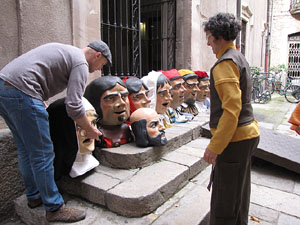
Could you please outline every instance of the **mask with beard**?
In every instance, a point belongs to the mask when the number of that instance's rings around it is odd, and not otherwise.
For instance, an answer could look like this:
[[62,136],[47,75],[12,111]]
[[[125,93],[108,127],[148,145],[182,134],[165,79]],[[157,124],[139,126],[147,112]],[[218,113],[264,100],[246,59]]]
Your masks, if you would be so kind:
[[167,139],[166,139],[164,130],[159,131],[159,134],[155,137],[153,137],[149,136],[147,128],[147,122],[145,119],[141,119],[143,120],[136,121],[131,124],[131,127],[133,132],[135,136],[135,140],[136,144],[138,147],[157,146],[162,146],[166,144],[167,144]]

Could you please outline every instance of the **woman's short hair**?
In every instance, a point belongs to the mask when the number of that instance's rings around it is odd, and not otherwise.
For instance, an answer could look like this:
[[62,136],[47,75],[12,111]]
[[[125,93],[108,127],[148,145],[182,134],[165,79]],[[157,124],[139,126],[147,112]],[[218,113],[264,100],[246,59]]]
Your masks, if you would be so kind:
[[218,13],[218,14],[214,16],[209,18],[209,20],[203,23],[204,27],[204,31],[210,31],[214,37],[218,40],[221,36],[225,41],[235,40],[238,34],[238,33],[241,29],[241,25],[240,21],[236,20],[235,16],[233,14],[227,13]]

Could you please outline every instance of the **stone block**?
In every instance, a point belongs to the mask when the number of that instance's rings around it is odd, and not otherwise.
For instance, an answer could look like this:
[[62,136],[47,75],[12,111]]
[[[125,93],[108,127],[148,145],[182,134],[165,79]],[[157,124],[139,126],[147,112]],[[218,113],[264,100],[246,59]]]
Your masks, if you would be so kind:
[[161,161],[149,166],[141,169],[137,174],[126,181],[109,190],[105,196],[108,209],[121,215],[128,217],[139,217],[153,211],[162,204],[186,183],[188,178],[188,167],[167,161]]
[[49,225],[49,223],[46,219],[45,215],[45,211],[43,207],[41,206],[34,209],[30,209],[27,205],[27,199],[25,194],[14,200],[15,211],[25,224],[36,225]]
[[260,129],[261,133],[260,140],[257,151],[255,152],[255,156],[264,160],[272,163],[300,174],[300,153],[299,149],[300,143],[300,139],[294,138],[289,136],[283,135],[277,132],[261,127]]
[[164,224],[173,225],[183,224],[194,225],[198,225],[206,217],[209,212],[210,208],[210,194],[206,188],[195,184],[194,188],[181,198],[179,202],[175,203],[169,210],[165,212],[163,217],[159,217],[152,225],[166,225]]
[[[166,136],[168,140],[168,141],[167,145],[163,146],[162,148],[165,153],[173,150],[178,148],[187,143],[191,141],[193,136],[193,130],[189,127],[180,127],[180,126],[176,124],[176,126],[171,127],[173,128],[168,128],[166,131]],[[172,138],[168,135],[171,135],[172,133]]]
[[259,219],[259,220],[267,222],[271,224],[277,224],[278,216],[279,218],[279,213],[276,211],[272,209],[267,208],[260,205],[254,204],[256,203],[251,203],[250,205],[249,212],[249,216],[254,216],[254,217]]
[[251,182],[260,185],[272,188],[272,187],[276,187],[276,189],[281,190],[287,192],[293,192],[295,182],[294,182],[296,174],[292,172],[280,167],[275,165],[261,160],[262,161],[255,161],[253,168],[252,166],[251,177]]
[[263,205],[263,206],[276,211],[282,212],[288,214],[292,216],[299,216],[300,200],[300,196],[299,196],[295,194],[282,191],[279,190],[253,184],[251,186],[251,203],[259,205]]
[[164,160],[166,160],[177,163],[181,165],[184,165],[188,167],[189,169],[189,179],[193,178],[194,176],[203,170],[206,166],[206,164],[202,158],[197,157],[183,153],[184,152],[179,152],[176,150],[164,156],[163,157]]
[[207,122],[201,126],[201,136],[209,138],[213,137],[212,136],[212,135],[210,131],[209,122]]
[[132,169],[146,166],[155,161],[159,160],[164,153],[163,147],[155,147],[157,148],[151,147],[141,148],[136,146],[135,143],[128,143],[115,148],[96,148],[94,152],[95,156],[100,162],[102,165],[114,168],[127,169]]
[[100,165],[94,169],[97,173],[100,173],[113,178],[117,179],[121,181],[123,181],[130,178],[131,177],[139,171],[139,169],[118,169],[104,166]]
[[212,172],[212,167],[208,164],[207,163],[207,167],[200,173],[192,179],[191,178],[191,182],[193,182],[193,183],[201,185],[206,188],[208,185],[210,180],[211,170]]
[[195,139],[199,137],[201,133],[200,134],[201,128],[201,122],[196,121],[192,120],[193,121],[190,121],[186,123],[180,123],[176,124],[176,127],[181,128],[179,129],[183,128],[187,128],[192,129],[192,139]]
[[201,137],[199,138],[198,138],[192,141],[186,145],[188,148],[191,147],[197,149],[198,149],[202,152],[201,150],[204,150],[204,152],[206,148],[210,141],[210,139],[209,138]]
[[63,177],[58,184],[60,188],[66,192],[83,198],[97,204],[105,205],[105,195],[107,191],[120,183],[120,180],[111,177],[97,172],[92,171],[82,176],[75,178]]
[[0,191],[0,221],[13,215],[14,211],[13,210],[14,206],[12,201],[19,196],[24,192],[24,187],[21,175],[19,171],[18,162],[17,149],[15,144],[11,133],[8,129],[0,130]]
[[300,218],[298,217],[294,217],[287,214],[285,214],[281,213],[279,217],[278,222],[277,224],[284,225],[299,225],[300,223]]

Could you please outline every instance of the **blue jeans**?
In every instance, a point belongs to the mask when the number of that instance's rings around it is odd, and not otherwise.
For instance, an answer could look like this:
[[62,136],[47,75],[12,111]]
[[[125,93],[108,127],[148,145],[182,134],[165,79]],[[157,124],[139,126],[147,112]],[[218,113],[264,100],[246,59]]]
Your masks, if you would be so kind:
[[54,170],[53,163],[54,157],[53,144],[50,137],[48,114],[44,106],[42,101],[31,97],[25,94],[14,87],[6,85],[2,79],[0,79],[0,114],[6,122],[12,133],[17,146],[18,154],[19,167],[25,186],[27,199],[36,199],[41,197],[44,207],[46,211],[53,211],[59,208],[64,202],[62,197],[59,192],[54,179]]

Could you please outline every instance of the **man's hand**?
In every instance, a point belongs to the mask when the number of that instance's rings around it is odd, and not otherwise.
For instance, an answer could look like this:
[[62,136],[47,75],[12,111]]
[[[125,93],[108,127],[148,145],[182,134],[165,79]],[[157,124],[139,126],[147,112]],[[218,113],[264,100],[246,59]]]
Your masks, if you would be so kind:
[[95,139],[98,141],[99,141],[99,137],[102,136],[102,133],[96,128],[92,126],[93,129],[86,130],[86,135],[88,138]]
[[204,159],[207,163],[215,165],[216,163],[216,159],[218,155],[218,154],[215,153],[211,151],[207,148],[206,149],[204,155]]
[[90,121],[88,119],[86,115],[85,115],[80,118],[76,120],[75,121],[78,126],[82,129],[83,129],[87,138],[96,139],[98,142],[99,140],[99,136],[102,136],[102,134],[96,127],[92,126]]

